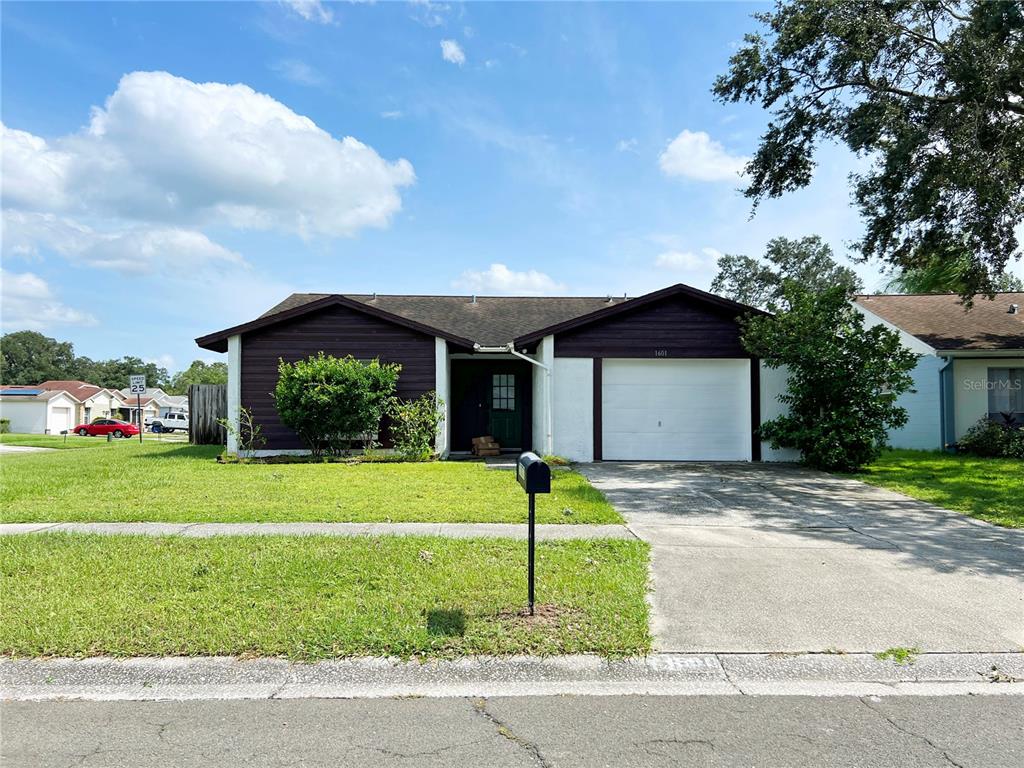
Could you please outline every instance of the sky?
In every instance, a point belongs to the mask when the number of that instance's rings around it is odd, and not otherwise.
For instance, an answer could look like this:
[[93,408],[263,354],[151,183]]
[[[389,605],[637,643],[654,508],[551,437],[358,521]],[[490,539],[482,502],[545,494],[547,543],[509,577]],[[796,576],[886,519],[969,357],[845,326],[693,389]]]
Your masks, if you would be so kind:
[[[811,186],[753,210],[742,194],[742,169],[767,121],[760,107],[717,103],[709,90],[746,32],[756,28],[751,4],[471,4],[420,2],[331,3],[296,0],[260,3],[2,3],[1,8],[2,230],[2,331],[30,329],[73,342],[77,353],[100,359],[133,355],[178,371],[194,359],[222,359],[195,346],[193,338],[255,318],[292,292],[518,295],[639,295],[680,281],[707,290],[721,253],[761,254],[771,237],[821,235],[843,261],[863,228],[849,196],[846,176],[864,162],[840,147],[823,146]],[[888,279],[876,264],[854,264],[868,290],[881,290]]]

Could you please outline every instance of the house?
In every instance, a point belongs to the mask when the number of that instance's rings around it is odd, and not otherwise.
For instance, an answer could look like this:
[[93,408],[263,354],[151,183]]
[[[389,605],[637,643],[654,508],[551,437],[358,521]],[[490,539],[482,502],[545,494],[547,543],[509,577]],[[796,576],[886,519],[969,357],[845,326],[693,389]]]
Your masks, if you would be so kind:
[[49,380],[38,384],[38,388],[50,391],[65,391],[74,397],[79,403],[75,411],[72,426],[82,423],[88,423],[95,419],[116,417],[123,403],[123,399],[117,391],[104,388],[78,380]]
[[472,437],[492,434],[506,450],[529,449],[582,461],[625,459],[744,461],[793,457],[770,449],[754,436],[761,421],[778,415],[782,377],[751,357],[741,345],[738,318],[756,309],[680,284],[636,298],[426,296],[294,294],[257,319],[196,339],[201,348],[228,353],[228,414],[237,421],[240,405],[249,409],[262,429],[266,453],[301,452],[304,445],[277,415],[271,394],[277,381],[278,359],[293,361],[319,353],[398,363],[403,367],[396,394],[409,399],[434,389],[445,403],[446,416],[436,442],[440,455],[470,451]]
[[1024,293],[996,293],[994,298],[976,297],[972,308],[965,308],[957,295],[864,295],[855,297],[854,304],[869,321],[889,327],[899,333],[905,346],[921,355],[913,376],[913,391],[905,393],[898,402],[908,410],[909,419],[906,426],[889,434],[893,447],[923,449],[940,449],[955,444],[972,425],[985,418],[1003,420],[1003,414],[1013,414],[1018,423],[1024,424]]
[[[169,395],[160,388],[147,388],[143,394],[143,399],[149,398],[146,403],[153,403],[150,413],[155,408],[155,417],[163,417],[172,412],[189,412],[188,395]],[[135,401],[136,396],[131,393],[129,388],[125,388],[119,391],[130,408]],[[149,418],[149,412],[144,408],[144,413]]]
[[48,390],[38,387],[0,387],[0,419],[8,419],[10,423],[10,431],[14,433],[33,434],[59,434],[64,431],[71,431],[76,424],[75,415],[82,402],[64,390]]
[[[124,396],[124,401],[119,410],[118,418],[128,421],[137,425],[145,425],[149,423],[160,415],[160,403],[155,397],[148,395],[133,395],[129,394]],[[142,419],[138,418],[140,408],[142,412]]]

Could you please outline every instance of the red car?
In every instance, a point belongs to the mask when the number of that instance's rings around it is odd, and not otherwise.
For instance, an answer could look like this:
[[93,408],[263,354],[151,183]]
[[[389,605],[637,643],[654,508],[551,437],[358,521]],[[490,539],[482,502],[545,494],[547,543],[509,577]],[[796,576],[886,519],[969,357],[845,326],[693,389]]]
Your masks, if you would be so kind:
[[139,434],[139,429],[135,424],[121,420],[111,419],[96,419],[90,424],[82,424],[75,427],[74,432],[81,436],[98,436],[110,434],[117,438],[134,436]]

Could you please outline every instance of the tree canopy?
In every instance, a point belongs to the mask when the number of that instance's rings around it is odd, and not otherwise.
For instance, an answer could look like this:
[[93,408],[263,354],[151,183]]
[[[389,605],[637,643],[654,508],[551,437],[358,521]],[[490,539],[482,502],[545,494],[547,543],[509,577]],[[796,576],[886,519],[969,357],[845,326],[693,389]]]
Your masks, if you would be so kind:
[[190,385],[195,384],[227,384],[228,372],[226,363],[214,362],[208,363],[201,360],[194,360],[188,368],[173,375],[167,390],[169,394],[186,394]]
[[830,247],[817,235],[797,239],[775,238],[768,243],[763,261],[743,255],[725,255],[718,260],[718,272],[711,285],[711,291],[754,307],[776,309],[784,298],[783,286],[786,280],[791,280],[816,294],[838,286],[850,295],[862,289],[861,281],[852,270],[837,263]]
[[36,384],[47,380],[68,378],[67,374],[75,369],[76,360],[72,344],[68,342],[62,342],[34,331],[19,331],[3,335],[0,339],[0,384]]
[[967,260],[958,289],[964,297],[991,292],[1008,264],[1021,256],[1015,229],[1024,219],[1024,4],[1010,0],[963,2],[935,0],[868,0],[854,3],[825,0],[778,2],[773,11],[754,14],[765,31],[746,35],[742,47],[731,57],[729,72],[717,78],[712,90],[721,101],[758,103],[773,114],[747,169],[749,183],[744,193],[756,203],[808,185],[814,171],[816,150],[824,141],[840,142],[871,162],[868,169],[851,175],[853,197],[866,226],[857,248],[864,258],[877,257],[899,269],[917,269],[937,259]]

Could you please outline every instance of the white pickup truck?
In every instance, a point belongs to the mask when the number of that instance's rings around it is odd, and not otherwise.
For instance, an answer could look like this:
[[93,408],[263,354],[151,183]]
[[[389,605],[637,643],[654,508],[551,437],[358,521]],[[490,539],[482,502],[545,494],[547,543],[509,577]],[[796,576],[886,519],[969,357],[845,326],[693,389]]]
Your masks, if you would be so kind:
[[155,433],[171,433],[177,431],[188,431],[189,427],[188,413],[173,412],[152,420],[151,426],[151,431]]

